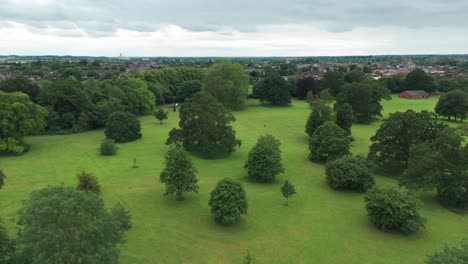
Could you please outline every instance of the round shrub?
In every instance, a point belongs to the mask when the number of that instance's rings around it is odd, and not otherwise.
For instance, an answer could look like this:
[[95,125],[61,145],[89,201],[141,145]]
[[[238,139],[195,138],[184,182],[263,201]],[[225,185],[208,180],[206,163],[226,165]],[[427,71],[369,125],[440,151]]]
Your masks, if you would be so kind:
[[309,151],[310,149],[309,159],[315,161],[330,161],[349,154],[350,144],[351,140],[347,132],[338,126],[333,122],[327,120],[324,124],[320,125],[314,133],[309,139]]
[[107,122],[105,130],[105,134],[108,139],[112,139],[118,143],[123,143],[133,141],[142,137],[140,122],[136,116],[132,114],[120,111],[112,114],[109,118]]
[[281,143],[273,136],[268,134],[259,138],[256,144],[250,151],[248,155],[248,159],[243,168],[247,169],[249,179],[259,182],[269,182],[273,181],[278,173],[285,172],[281,162],[281,151],[279,147]]
[[368,191],[365,196],[366,209],[371,222],[379,229],[385,232],[399,232],[405,234],[413,233],[424,227],[425,220],[420,215],[418,212],[423,203],[412,193],[406,189],[392,186],[383,189],[373,188]]
[[110,139],[106,139],[104,140],[103,140],[100,146],[100,151],[101,155],[107,156],[111,156],[116,154],[118,150],[118,146],[115,144],[114,140]]
[[223,225],[228,225],[232,224],[236,222],[240,219],[241,214],[245,214],[247,211],[248,204],[247,206],[246,194],[241,184],[233,179],[226,178],[219,181],[214,189],[211,193],[209,203],[216,222]]
[[350,190],[360,192],[364,192],[371,188],[374,184],[374,179],[371,175],[369,165],[365,158],[361,156],[354,157],[352,156],[344,156],[326,164],[326,179],[327,183],[332,189],[339,190]]
[[100,192],[101,187],[96,177],[90,173],[89,173],[82,171],[77,175],[78,183],[77,187],[76,188],[77,190],[93,192],[99,194]]

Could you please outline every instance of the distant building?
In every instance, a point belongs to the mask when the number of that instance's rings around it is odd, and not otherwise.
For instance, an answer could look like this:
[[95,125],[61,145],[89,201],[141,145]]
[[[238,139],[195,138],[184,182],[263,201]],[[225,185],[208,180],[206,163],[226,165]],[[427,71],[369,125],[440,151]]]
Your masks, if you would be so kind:
[[405,91],[399,94],[400,99],[401,98],[410,99],[425,99],[430,97],[430,94],[423,90],[415,90],[411,91]]
[[407,61],[407,67],[406,65],[407,69],[409,69],[411,71],[415,69],[416,69],[416,65],[412,60],[410,57]]

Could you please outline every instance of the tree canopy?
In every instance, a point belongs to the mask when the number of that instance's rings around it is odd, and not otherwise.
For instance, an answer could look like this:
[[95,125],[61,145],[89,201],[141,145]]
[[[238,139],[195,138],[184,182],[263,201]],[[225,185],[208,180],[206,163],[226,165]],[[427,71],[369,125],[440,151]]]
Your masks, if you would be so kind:
[[309,148],[310,152],[309,157],[310,160],[319,161],[324,161],[333,160],[342,156],[349,154],[350,144],[351,140],[348,135],[347,132],[339,127],[334,123],[330,121],[327,121],[317,129],[314,133],[309,139]]
[[123,143],[133,141],[138,139],[142,137],[141,130],[140,122],[136,116],[132,114],[124,112],[115,112],[108,119],[104,133],[108,139],[111,139],[118,143]]
[[427,74],[421,69],[416,69],[406,75],[405,85],[407,90],[423,90],[427,92],[431,92],[436,91],[437,87],[433,77]]
[[324,101],[317,99],[315,99],[313,104],[311,105],[312,110],[307,120],[306,127],[306,132],[310,137],[314,134],[318,127],[319,127],[323,124],[328,121],[332,121],[333,119],[333,112],[331,108]]
[[256,144],[250,151],[248,155],[248,159],[244,166],[245,169],[247,169],[249,179],[259,182],[270,182],[274,180],[277,174],[285,171],[281,162],[281,151],[279,147],[281,143],[276,138],[269,134],[268,134],[259,138]]
[[268,72],[265,78],[254,85],[253,89],[253,93],[257,96],[259,100],[263,103],[282,106],[290,104],[290,89],[289,85],[285,79],[276,71],[272,71]]
[[446,93],[441,96],[435,108],[435,112],[439,115],[443,116],[448,117],[449,121],[453,116],[456,122],[458,117],[461,123],[468,113],[468,92],[460,90],[455,90]]
[[326,164],[326,177],[327,183],[332,189],[339,190],[350,190],[360,192],[364,192],[371,188],[374,184],[374,180],[371,174],[370,169],[370,165],[364,157],[360,156],[352,157],[354,156],[345,156],[337,159]]
[[426,258],[425,264],[446,264],[450,263],[457,264],[461,264],[468,263],[468,241],[464,239],[459,245],[451,246],[445,246],[442,250],[431,255]]
[[226,178],[219,181],[214,189],[210,195],[209,205],[214,216],[216,222],[223,225],[230,225],[240,220],[241,214],[246,214],[248,206],[246,198],[246,194],[242,185],[238,182],[230,178]]

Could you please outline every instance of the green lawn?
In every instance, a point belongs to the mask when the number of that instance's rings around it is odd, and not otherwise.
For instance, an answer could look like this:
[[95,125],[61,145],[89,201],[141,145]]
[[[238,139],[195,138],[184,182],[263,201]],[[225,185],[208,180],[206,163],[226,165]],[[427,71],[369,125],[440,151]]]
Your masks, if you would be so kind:
[[[235,113],[237,120],[235,127],[238,136],[242,141],[242,147],[226,159],[214,160],[193,159],[198,171],[200,194],[189,194],[182,203],[163,195],[163,187],[159,180],[159,174],[162,169],[166,138],[169,130],[177,125],[177,114],[171,111],[168,122],[160,125],[150,116],[141,118],[143,129],[143,139],[134,142],[120,145],[120,152],[115,157],[103,157],[98,155],[97,148],[104,136],[103,131],[94,131],[75,135],[30,137],[31,151],[22,157],[0,157],[0,166],[7,175],[7,185],[0,192],[0,215],[5,221],[11,235],[15,234],[15,217],[23,199],[27,198],[31,191],[50,185],[76,185],[76,172],[83,170],[91,171],[98,177],[103,188],[102,196],[109,207],[119,201],[132,211],[133,227],[126,236],[128,242],[121,247],[121,263],[240,263],[248,249],[255,257],[255,263],[422,263],[425,255],[439,249],[444,243],[453,244],[468,235],[468,216],[458,215],[438,205],[431,195],[424,196],[423,216],[427,218],[427,229],[412,236],[382,233],[368,223],[362,194],[342,193],[330,190],[324,181],[324,166],[308,161],[307,137],[303,129],[309,112],[305,102],[294,102],[291,107],[284,108],[252,107],[247,110]],[[248,182],[243,167],[248,152],[259,136],[269,132],[281,140],[285,173],[279,175],[278,184],[256,184]],[[231,227],[222,227],[215,224],[211,216],[208,204],[209,194],[218,180],[225,177],[232,177],[241,180],[245,187],[249,204],[248,214],[244,216],[241,222]],[[412,108],[416,110],[433,109],[437,99],[419,100],[395,99],[384,103],[385,115],[392,112]],[[357,125],[353,127],[353,153],[366,153],[370,143],[369,138],[379,126],[379,121],[369,125]],[[298,195],[290,199],[290,206],[285,208],[279,189],[283,179],[289,179],[295,184]],[[394,180],[376,175],[377,185],[395,184]],[[135,157],[139,168],[131,168]]]

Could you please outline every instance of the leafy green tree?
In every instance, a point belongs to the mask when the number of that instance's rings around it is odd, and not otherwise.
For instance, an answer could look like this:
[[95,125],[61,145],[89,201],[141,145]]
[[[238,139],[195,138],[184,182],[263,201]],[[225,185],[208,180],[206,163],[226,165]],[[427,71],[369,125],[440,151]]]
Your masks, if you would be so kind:
[[460,90],[455,90],[450,92],[443,94],[440,98],[436,106],[435,111],[438,115],[444,116],[448,117],[449,121],[453,116],[456,122],[458,117],[461,123],[463,120],[466,116],[468,112],[468,92]]
[[114,140],[110,139],[104,139],[101,144],[99,149],[101,154],[102,155],[107,156],[111,156],[116,154],[118,150],[118,146],[115,144]]
[[349,83],[360,82],[364,80],[365,80],[366,77],[364,72],[363,72],[361,68],[357,67],[345,74],[344,79],[345,81]]
[[350,104],[357,121],[361,123],[369,123],[373,117],[381,116],[382,106],[380,102],[382,99],[391,100],[391,98],[388,90],[377,81],[370,79],[366,79],[366,80],[345,85],[342,92],[337,96],[337,103],[342,104],[346,103]]
[[121,230],[127,231],[131,229],[132,228],[130,211],[125,209],[121,204],[122,203],[117,203],[112,209],[111,211],[112,215],[116,220]]
[[2,188],[5,184],[6,175],[4,173],[0,168],[0,189],[2,189]]
[[24,263],[68,263],[72,264],[85,263],[118,263],[119,253],[118,244],[123,243],[123,232],[110,212],[105,208],[102,200],[98,195],[91,192],[78,191],[68,187],[49,187],[32,192],[29,199],[23,202],[23,208],[18,212],[20,229],[16,243],[17,254],[28,260]]
[[198,192],[199,187],[197,183],[198,181],[196,177],[197,170],[194,167],[188,153],[181,148],[176,146],[171,146],[166,154],[165,159],[165,167],[161,173],[160,178],[161,182],[165,184],[166,188],[165,195],[169,195],[176,194],[178,200],[183,200],[183,195],[182,197],[183,192]]
[[276,175],[285,171],[281,162],[281,158],[280,141],[271,135],[268,134],[259,138],[256,144],[250,151],[248,155],[248,159],[243,168],[247,169],[249,179],[259,182],[269,182],[274,181]]
[[159,109],[154,113],[155,118],[160,121],[160,124],[162,124],[163,120],[167,119],[168,117],[168,112],[161,108],[157,108]]
[[427,111],[417,112],[413,110],[408,110],[405,112],[397,112],[390,114],[388,118],[384,119],[380,127],[377,131],[375,135],[371,137],[372,144],[369,151],[368,158],[380,166],[386,166],[397,163],[403,163],[407,166],[410,148],[418,143],[434,140],[438,131],[441,131],[445,126],[440,123],[435,115]]
[[132,114],[124,112],[115,112],[108,119],[104,133],[108,139],[111,139],[118,143],[123,143],[133,141],[138,139],[142,137],[141,130],[140,122],[136,116]]
[[305,99],[308,93],[310,92],[314,95],[318,95],[319,92],[319,88],[314,78],[310,77],[306,77],[304,78],[298,79],[296,83],[296,94],[297,98],[301,100]]
[[236,222],[241,218],[241,214],[246,214],[248,206],[245,192],[243,186],[238,182],[230,178],[226,178],[219,181],[216,186],[214,190],[210,194],[209,206],[211,207],[211,211],[214,215],[214,218],[216,222],[222,225],[230,225]]
[[187,81],[183,82],[180,86],[180,89],[177,91],[176,98],[178,102],[184,102],[185,99],[192,96],[197,93],[201,91],[202,87],[202,82],[199,80],[189,80],[191,81]]
[[36,84],[34,84],[29,80],[23,76],[19,76],[17,77],[9,78],[2,81],[0,81],[0,90],[2,91],[11,93],[12,92],[21,92],[27,94],[29,97],[33,102],[37,102],[37,98],[39,94],[40,90],[40,87]]
[[342,156],[349,154],[350,144],[351,141],[346,131],[337,126],[336,124],[330,121],[327,121],[317,129],[315,133],[309,138],[309,148],[310,152],[309,157],[310,160],[323,161],[333,160]]
[[352,124],[354,120],[354,115],[353,110],[350,104],[346,103],[342,104],[336,104],[335,107],[336,114],[335,123],[341,128],[348,132],[349,136],[351,134],[351,130]]
[[241,65],[237,63],[232,63],[228,61],[219,61],[212,66],[208,71],[207,75],[203,83],[203,89],[216,98],[222,105],[231,110],[243,110],[246,106],[246,101],[248,93],[249,76],[243,72],[243,69]]
[[459,245],[450,247],[446,245],[444,249],[429,256],[425,259],[425,264],[449,264],[447,263],[456,264],[463,264],[468,263],[468,243],[465,239]]
[[371,189],[366,193],[365,198],[366,208],[371,222],[379,229],[385,232],[400,232],[404,234],[408,234],[413,233],[424,227],[425,219],[420,216],[419,211],[423,203],[412,193],[406,189],[390,186],[382,189],[379,189],[375,187]]
[[208,158],[212,158],[218,155],[224,155],[232,153],[241,142],[235,138],[235,132],[230,124],[235,121],[235,117],[219,102],[215,98],[205,91],[202,91],[187,99],[181,106],[179,112],[180,118],[179,125],[180,129],[173,129],[169,134],[169,138],[165,144],[181,142],[187,151],[199,153]]
[[0,264],[4,264],[15,263],[9,261],[10,253],[11,255],[14,250],[13,241],[10,240],[6,231],[5,227],[3,226],[3,222],[1,218],[0,219]]
[[397,75],[393,76],[385,77],[378,80],[389,90],[393,93],[400,93],[406,90],[405,81],[405,79],[406,77],[402,75]]
[[443,92],[448,92],[456,90],[462,88],[459,86],[461,86],[455,78],[449,78],[445,77],[447,78],[440,78],[436,79],[437,89],[438,91]]
[[326,179],[327,183],[332,189],[339,190],[350,190],[360,192],[364,192],[373,187],[375,183],[370,171],[370,165],[364,157],[360,156],[352,157],[354,156],[344,156],[326,164]]
[[24,136],[36,132],[40,132],[45,126],[45,116],[47,115],[47,111],[42,107],[31,102],[27,95],[19,92],[11,93],[6,93],[0,90],[0,153],[8,153],[19,154],[24,152],[28,148],[24,142]]
[[290,104],[290,90],[289,85],[285,79],[276,71],[270,71],[264,79],[256,83],[253,88],[253,93],[257,95],[258,99],[263,103],[282,106]]
[[405,85],[406,83],[406,88],[409,90],[423,90],[427,92],[431,92],[436,91],[437,86],[434,80],[430,75],[426,74],[423,70],[419,69],[415,69],[410,73],[406,76]]
[[282,184],[281,191],[282,195],[286,198],[286,202],[285,205],[288,206],[288,199],[295,194],[296,194],[295,188],[293,184],[287,180],[286,180],[283,185]]
[[326,122],[328,121],[332,121],[333,117],[332,114],[332,110],[327,104],[320,100],[314,100],[314,102],[312,106],[312,110],[307,120],[306,127],[306,133],[310,136],[312,136],[318,128]]
[[115,83],[125,94],[127,98],[126,102],[127,110],[136,115],[142,115],[154,113],[155,107],[155,97],[153,93],[148,89],[146,82],[138,78],[132,77],[126,78],[119,78]]
[[328,89],[333,96],[337,96],[341,91],[346,82],[345,81],[344,77],[344,73],[339,71],[328,71],[324,74],[323,78],[325,87]]
[[93,174],[85,172],[86,171],[82,171],[77,175],[78,183],[75,189],[82,191],[93,192],[97,194],[99,194],[101,189],[101,187],[97,179]]

